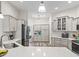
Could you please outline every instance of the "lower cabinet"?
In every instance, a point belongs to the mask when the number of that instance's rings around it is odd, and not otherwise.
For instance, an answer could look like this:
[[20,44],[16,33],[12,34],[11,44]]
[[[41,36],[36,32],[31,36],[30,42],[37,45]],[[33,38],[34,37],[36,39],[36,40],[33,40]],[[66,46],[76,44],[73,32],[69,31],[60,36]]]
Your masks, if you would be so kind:
[[54,39],[51,38],[51,42],[50,46],[54,46]]
[[68,47],[68,40],[66,39],[62,39],[60,44],[61,44],[62,47]]
[[67,47],[68,49],[68,39],[58,38],[51,38],[51,43],[52,47]]
[[37,46],[44,47],[48,47],[49,43],[49,41],[32,41],[31,45],[32,43],[32,46]]
[[61,47],[61,39],[54,39],[54,46],[57,47]]

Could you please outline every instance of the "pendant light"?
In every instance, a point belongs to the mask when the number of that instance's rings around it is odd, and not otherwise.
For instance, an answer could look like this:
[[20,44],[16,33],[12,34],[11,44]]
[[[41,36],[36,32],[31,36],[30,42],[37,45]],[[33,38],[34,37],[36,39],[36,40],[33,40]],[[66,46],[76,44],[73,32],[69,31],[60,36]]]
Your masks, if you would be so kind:
[[3,19],[4,17],[1,11],[1,0],[0,2],[0,19]]
[[39,12],[46,12],[46,9],[43,1],[41,1],[41,2],[38,9]]

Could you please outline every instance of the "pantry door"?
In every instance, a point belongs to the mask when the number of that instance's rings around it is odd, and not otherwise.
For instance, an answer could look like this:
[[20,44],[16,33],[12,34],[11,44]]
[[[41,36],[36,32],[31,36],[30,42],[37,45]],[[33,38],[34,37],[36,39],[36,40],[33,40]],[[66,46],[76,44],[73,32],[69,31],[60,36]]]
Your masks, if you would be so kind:
[[33,41],[49,41],[49,25],[47,24],[37,24],[33,26]]

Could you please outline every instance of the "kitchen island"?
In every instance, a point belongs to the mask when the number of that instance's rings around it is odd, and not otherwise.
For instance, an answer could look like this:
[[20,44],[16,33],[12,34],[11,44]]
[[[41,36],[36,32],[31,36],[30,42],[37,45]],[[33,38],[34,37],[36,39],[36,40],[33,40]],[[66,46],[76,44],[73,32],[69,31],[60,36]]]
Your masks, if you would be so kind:
[[64,47],[16,47],[18,48],[8,49],[8,53],[3,57],[46,57],[44,56],[49,57],[78,57],[78,55],[76,55],[76,54],[72,52],[68,49]]

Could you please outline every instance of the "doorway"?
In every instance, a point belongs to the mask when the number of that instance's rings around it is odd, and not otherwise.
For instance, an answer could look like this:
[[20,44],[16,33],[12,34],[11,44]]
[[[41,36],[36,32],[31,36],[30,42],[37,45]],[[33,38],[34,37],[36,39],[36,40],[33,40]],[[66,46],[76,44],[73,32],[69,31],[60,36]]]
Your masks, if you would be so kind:
[[36,24],[34,25],[33,26],[33,31],[32,44],[34,46],[48,46],[49,42],[49,25],[47,24]]

